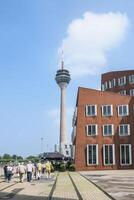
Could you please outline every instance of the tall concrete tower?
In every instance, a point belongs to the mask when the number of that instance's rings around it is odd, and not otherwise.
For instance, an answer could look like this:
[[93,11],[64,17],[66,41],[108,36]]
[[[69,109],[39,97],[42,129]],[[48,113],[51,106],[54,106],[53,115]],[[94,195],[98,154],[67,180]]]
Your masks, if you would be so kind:
[[57,71],[55,79],[60,88],[61,92],[60,109],[60,133],[59,148],[59,152],[62,154],[64,154],[65,145],[67,144],[67,137],[66,120],[66,88],[69,83],[71,78],[70,77],[69,71],[65,69],[64,68],[64,63],[63,58],[61,64],[61,69],[57,70]]

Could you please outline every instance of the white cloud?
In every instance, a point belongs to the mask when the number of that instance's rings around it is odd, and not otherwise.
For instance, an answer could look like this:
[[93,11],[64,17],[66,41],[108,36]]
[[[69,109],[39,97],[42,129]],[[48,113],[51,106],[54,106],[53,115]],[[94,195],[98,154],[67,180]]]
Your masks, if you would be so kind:
[[99,73],[102,69],[106,67],[107,63],[107,53],[114,48],[118,47],[123,41],[126,35],[128,28],[129,24],[129,20],[126,14],[118,12],[113,12],[98,14],[91,12],[87,12],[83,14],[83,18],[73,20],[69,25],[67,31],[67,37],[63,39],[59,50],[64,49],[65,64],[70,71],[73,76],[80,76],[90,74],[94,74]]

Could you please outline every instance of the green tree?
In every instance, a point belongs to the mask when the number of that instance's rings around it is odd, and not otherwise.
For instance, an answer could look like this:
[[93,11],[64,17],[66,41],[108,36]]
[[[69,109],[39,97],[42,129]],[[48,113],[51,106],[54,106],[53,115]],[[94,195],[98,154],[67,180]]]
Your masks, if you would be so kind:
[[12,155],[12,159],[16,160],[17,159],[17,155]]
[[38,162],[40,160],[38,156],[33,156],[31,155],[26,158],[26,159],[34,162]]
[[9,154],[5,153],[3,156],[3,159],[11,159],[13,157]]

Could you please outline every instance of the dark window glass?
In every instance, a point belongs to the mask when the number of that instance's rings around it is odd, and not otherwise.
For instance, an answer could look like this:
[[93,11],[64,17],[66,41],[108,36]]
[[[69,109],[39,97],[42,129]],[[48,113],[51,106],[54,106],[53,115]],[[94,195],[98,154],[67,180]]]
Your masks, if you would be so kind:
[[113,148],[111,144],[109,147],[109,163],[112,164],[113,164]]
[[126,146],[126,164],[129,164],[130,162],[129,147],[130,146]]
[[122,161],[121,159],[122,164],[125,164],[125,146],[121,146],[121,155]]
[[96,146],[93,146],[93,164],[96,164]]
[[105,146],[105,164],[108,164],[108,146]]

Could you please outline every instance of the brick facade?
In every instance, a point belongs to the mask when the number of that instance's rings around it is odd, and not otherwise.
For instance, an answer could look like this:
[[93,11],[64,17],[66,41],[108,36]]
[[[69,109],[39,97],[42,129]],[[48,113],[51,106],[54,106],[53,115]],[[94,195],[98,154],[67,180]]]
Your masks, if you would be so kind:
[[[73,132],[72,137],[73,143],[75,147],[75,164],[77,170],[91,170],[130,169],[134,169],[134,106],[134,97],[127,95],[122,95],[118,94],[119,90],[119,87],[115,86],[115,91],[113,92],[109,89],[102,91],[85,88],[79,88],[77,97],[76,110],[73,120]],[[127,76],[126,80],[128,80],[128,76],[134,74],[134,71],[127,71],[119,73],[112,72],[102,75],[102,84],[107,81],[116,78],[116,80],[124,75]],[[96,112],[95,116],[88,116],[86,112],[87,105],[88,107],[92,106],[97,110],[92,112]],[[110,116],[104,116],[102,110],[107,108],[108,106],[112,112]],[[132,82],[130,87],[128,81],[123,88],[128,92],[130,88],[134,87],[134,83],[133,85]],[[118,116],[122,109],[128,109],[128,114],[125,116]],[[93,131],[96,130],[96,135],[88,135],[88,134]],[[110,133],[112,128],[112,135],[103,135],[107,133],[107,129]],[[89,133],[87,134],[87,126],[89,126]],[[93,125],[93,130],[90,130]],[[126,110],[122,111],[126,113]],[[126,134],[127,130],[129,132]],[[114,87],[111,89],[114,90]],[[119,135],[124,134],[126,135]]]

